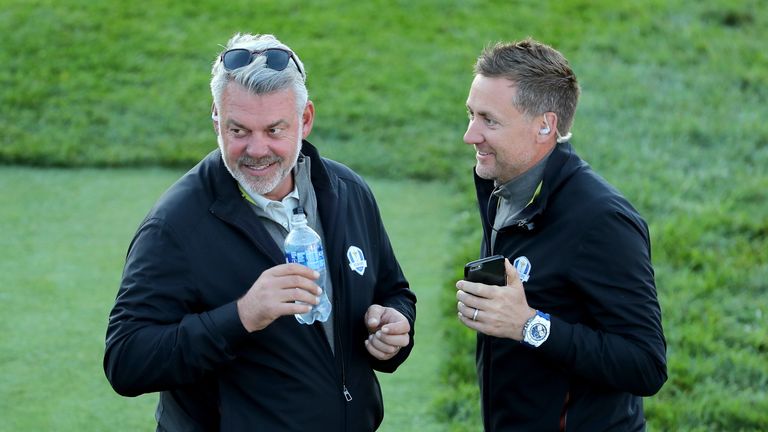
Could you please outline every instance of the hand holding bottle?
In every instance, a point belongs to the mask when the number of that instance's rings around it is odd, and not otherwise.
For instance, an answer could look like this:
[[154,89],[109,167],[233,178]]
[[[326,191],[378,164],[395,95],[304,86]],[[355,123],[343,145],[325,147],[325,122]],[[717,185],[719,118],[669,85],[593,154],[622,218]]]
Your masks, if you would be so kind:
[[309,312],[317,302],[322,290],[316,283],[319,276],[317,272],[305,266],[296,264],[281,264],[264,271],[254,283],[245,295],[237,301],[238,314],[243,325],[249,332],[261,330],[269,325],[276,319],[282,316],[301,314]]

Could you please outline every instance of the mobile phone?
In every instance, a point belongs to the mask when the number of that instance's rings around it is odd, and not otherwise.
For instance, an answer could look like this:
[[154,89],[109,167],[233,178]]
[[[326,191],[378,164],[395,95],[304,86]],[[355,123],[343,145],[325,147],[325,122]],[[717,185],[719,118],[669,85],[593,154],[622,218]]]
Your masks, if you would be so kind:
[[488,285],[493,285],[502,286],[506,285],[506,272],[504,263],[505,257],[501,255],[495,255],[466,263],[464,270],[464,279],[471,282],[482,283]]

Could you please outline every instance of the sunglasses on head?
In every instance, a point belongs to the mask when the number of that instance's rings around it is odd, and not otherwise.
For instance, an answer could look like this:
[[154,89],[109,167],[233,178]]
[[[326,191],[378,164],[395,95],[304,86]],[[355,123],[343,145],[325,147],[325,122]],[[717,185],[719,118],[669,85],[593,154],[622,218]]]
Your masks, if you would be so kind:
[[258,56],[264,56],[266,59],[266,66],[276,71],[282,71],[287,67],[289,60],[293,60],[294,64],[301,75],[304,76],[303,71],[299,65],[293,53],[287,49],[279,48],[269,48],[262,50],[251,50],[243,48],[236,48],[225,51],[220,57],[225,69],[229,71],[249,65]]

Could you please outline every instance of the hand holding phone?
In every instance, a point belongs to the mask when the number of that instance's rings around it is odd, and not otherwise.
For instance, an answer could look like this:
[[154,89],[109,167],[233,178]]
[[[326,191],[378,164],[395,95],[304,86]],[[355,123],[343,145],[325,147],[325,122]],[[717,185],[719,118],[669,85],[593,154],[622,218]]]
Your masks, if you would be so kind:
[[482,283],[488,285],[493,285],[502,286],[506,285],[506,280],[505,257],[501,255],[495,255],[467,263],[464,268],[464,279],[471,282]]

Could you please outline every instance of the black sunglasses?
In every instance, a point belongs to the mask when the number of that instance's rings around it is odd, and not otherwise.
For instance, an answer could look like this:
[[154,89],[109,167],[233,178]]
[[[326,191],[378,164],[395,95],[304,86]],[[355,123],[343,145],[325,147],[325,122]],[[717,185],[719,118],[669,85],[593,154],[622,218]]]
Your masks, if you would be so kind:
[[271,69],[278,71],[284,70],[288,66],[289,59],[293,61],[301,75],[304,76],[304,73],[292,52],[286,49],[278,48],[269,48],[262,50],[250,50],[242,48],[236,48],[225,51],[220,57],[225,69],[230,71],[236,69],[249,65],[258,56],[262,55],[266,57],[266,66]]

